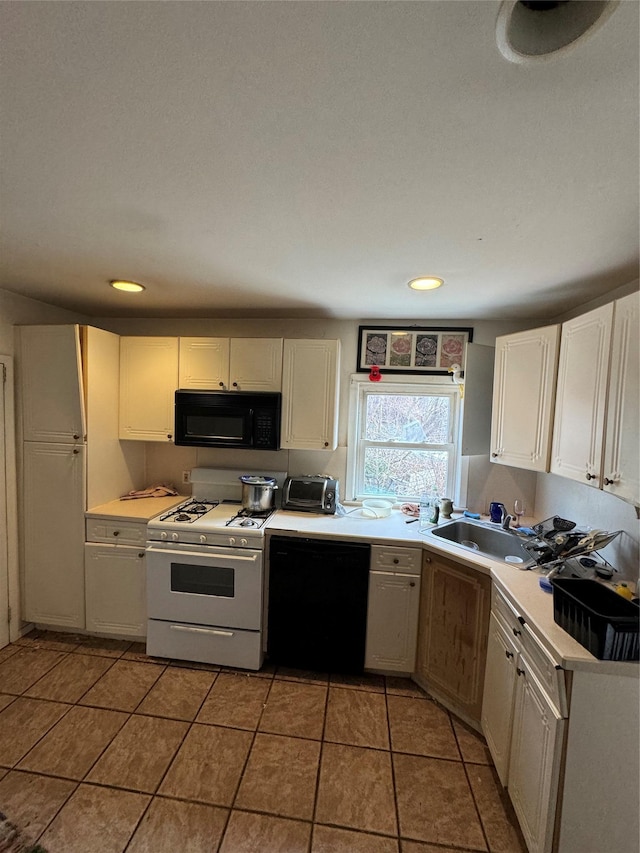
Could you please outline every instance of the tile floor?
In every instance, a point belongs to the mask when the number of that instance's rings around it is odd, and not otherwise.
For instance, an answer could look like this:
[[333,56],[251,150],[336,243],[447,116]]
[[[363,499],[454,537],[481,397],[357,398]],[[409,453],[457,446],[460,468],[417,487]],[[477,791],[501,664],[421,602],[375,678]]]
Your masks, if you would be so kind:
[[146,657],[142,644],[35,631],[0,651],[0,809],[51,853],[318,853],[459,853],[465,851],[524,853],[525,848],[482,738],[430,699],[409,680],[376,676],[358,678],[267,668],[257,674]]

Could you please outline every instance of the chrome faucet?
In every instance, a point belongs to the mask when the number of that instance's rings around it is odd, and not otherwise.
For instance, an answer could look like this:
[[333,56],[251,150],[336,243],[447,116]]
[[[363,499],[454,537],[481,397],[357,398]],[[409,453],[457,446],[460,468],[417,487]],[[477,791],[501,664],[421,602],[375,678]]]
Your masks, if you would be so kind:
[[513,517],[505,511],[503,511],[503,515],[501,525],[503,530],[508,531],[510,530],[510,524],[513,519]]

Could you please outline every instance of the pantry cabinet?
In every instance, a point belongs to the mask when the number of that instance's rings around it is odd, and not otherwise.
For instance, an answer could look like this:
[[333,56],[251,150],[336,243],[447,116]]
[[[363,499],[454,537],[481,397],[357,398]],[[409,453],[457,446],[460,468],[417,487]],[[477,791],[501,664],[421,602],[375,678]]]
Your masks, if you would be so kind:
[[464,719],[479,728],[482,704],[490,603],[490,576],[425,549],[423,560],[417,655],[414,679],[432,695]]
[[283,367],[281,447],[286,449],[331,450],[337,447],[337,427],[339,380],[340,340],[316,340],[292,339],[284,341],[284,354]]
[[174,429],[174,396],[178,379],[178,337],[122,337],[120,341],[120,401],[119,434],[122,439],[149,441],[172,441]]
[[496,345],[492,411],[491,442],[491,462],[542,472],[549,470],[550,453],[560,332],[559,324],[496,338]]
[[396,547],[372,546],[369,582],[365,655],[365,669],[411,674],[414,669],[418,620],[421,562],[421,549]]
[[283,340],[279,338],[222,338],[187,337],[179,339],[179,387],[183,389],[258,391],[280,391],[282,383]]

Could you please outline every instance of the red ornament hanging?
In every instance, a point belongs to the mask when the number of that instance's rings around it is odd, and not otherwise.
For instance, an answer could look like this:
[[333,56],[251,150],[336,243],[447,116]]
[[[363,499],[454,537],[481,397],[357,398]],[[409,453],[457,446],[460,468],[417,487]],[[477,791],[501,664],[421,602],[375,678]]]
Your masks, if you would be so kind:
[[381,375],[379,366],[375,365],[371,367],[369,377],[369,381],[376,382],[381,380]]

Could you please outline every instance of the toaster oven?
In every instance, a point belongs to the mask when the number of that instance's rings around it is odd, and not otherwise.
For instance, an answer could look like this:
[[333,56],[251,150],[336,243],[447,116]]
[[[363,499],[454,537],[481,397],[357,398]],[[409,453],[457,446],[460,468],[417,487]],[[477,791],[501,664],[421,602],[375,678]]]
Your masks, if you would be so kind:
[[338,481],[322,474],[287,477],[283,488],[282,509],[327,514],[334,514],[338,500]]

